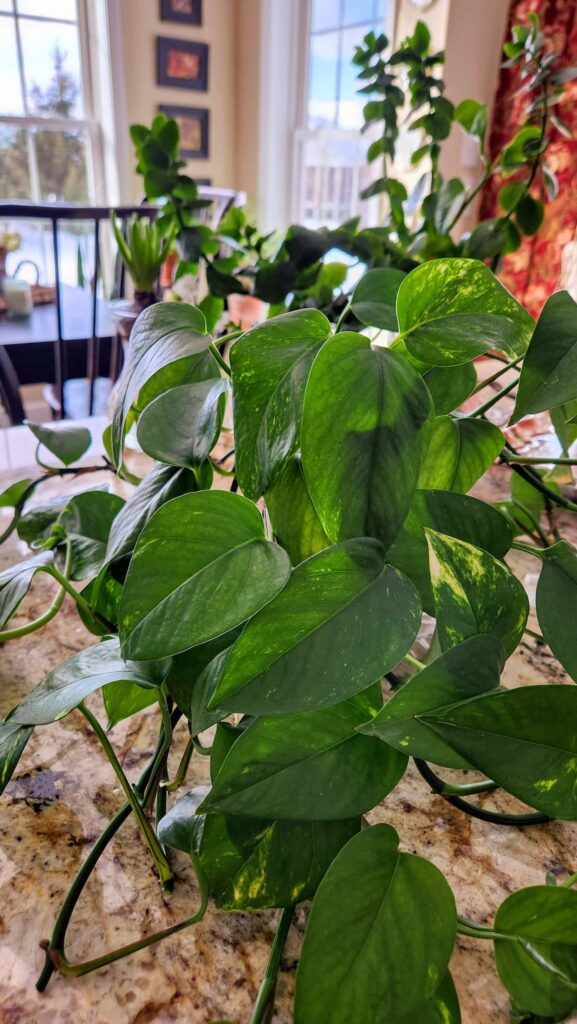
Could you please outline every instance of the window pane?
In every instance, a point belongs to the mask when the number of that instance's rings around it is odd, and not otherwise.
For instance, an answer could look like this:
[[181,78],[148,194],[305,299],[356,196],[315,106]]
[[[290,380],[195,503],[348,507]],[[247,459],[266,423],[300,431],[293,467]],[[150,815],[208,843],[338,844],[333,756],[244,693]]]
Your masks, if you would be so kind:
[[339,34],[335,32],[311,37],[311,43],[309,73],[308,117],[309,127],[324,127],[334,125],[336,118],[336,110]]
[[374,0],[344,0],[344,25],[351,25],[372,22],[374,15]]
[[367,98],[357,93],[359,88],[363,83],[357,79],[358,68],[352,64],[352,57],[356,46],[360,46],[367,29],[367,25],[344,30],[342,34],[342,63],[340,69],[340,98],[338,116],[338,123],[340,127],[350,129],[361,128],[363,123],[362,110]]
[[14,19],[4,16],[0,20],[1,55],[0,64],[0,112],[14,115],[22,115],[24,111],[17,57],[17,49]]
[[13,8],[12,0],[0,0],[0,12],[12,12]]
[[63,132],[48,130],[36,130],[35,141],[41,201],[88,202],[87,152],[87,140],[84,134],[77,131]]
[[340,26],[340,16],[341,0],[312,0],[311,25],[311,30],[314,32],[337,28]]
[[52,0],[49,4],[44,0],[18,0],[18,13],[21,15],[29,15],[43,17],[49,17],[73,21],[77,18],[76,9],[76,0]]
[[39,22],[20,19],[20,26],[29,113],[62,117],[83,117],[83,112],[79,46],[76,26],[44,21]]
[[12,128],[5,125],[0,125],[0,195],[3,200],[10,200],[31,199],[31,193],[28,161],[27,132],[22,128]]

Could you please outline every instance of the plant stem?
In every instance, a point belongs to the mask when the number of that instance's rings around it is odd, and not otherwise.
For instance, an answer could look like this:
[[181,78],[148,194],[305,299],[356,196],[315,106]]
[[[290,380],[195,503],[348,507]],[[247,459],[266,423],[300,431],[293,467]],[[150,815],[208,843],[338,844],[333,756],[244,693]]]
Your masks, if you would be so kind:
[[[527,518],[542,542],[544,547],[550,547],[549,541],[545,532],[542,528],[538,520],[528,508],[522,503],[515,499],[512,500],[513,505],[521,511]],[[517,521],[524,530],[526,525],[517,518]]]
[[192,738],[189,738],[173,781],[162,782],[161,786],[168,791],[172,792],[178,789],[184,782],[190,761],[195,749]]
[[487,940],[498,938],[510,938],[497,932],[487,926],[473,922],[462,916],[458,916],[457,921],[457,929],[458,933],[467,936]]
[[517,385],[518,381],[516,379],[503,387],[500,391],[489,399],[482,405],[472,412],[466,415],[466,418],[475,418],[482,415],[513,390]]
[[515,472],[545,496],[554,504],[572,511],[577,511],[577,504],[550,489],[530,468],[513,463],[509,463],[508,457],[508,453],[502,451],[501,458],[504,463],[509,464],[512,471]]
[[526,627],[524,632],[530,636],[534,639],[543,644],[547,643],[546,642],[543,636],[535,631]]
[[562,887],[569,888],[577,882],[577,872],[572,874],[559,885]]
[[214,343],[211,343],[209,347],[210,351],[220,366],[229,377],[231,376],[231,369],[222,356],[217,347]]
[[523,542],[513,541],[511,545],[512,549],[522,551],[532,555],[542,560],[542,550],[536,547],[522,543]]
[[524,354],[515,360],[501,366],[500,369],[490,376],[480,381],[473,391],[473,395],[476,394],[484,388],[497,380],[508,371],[514,368],[524,359]]
[[520,455],[511,455],[507,454],[507,461],[511,463],[530,465],[560,465],[577,466],[577,459],[565,457],[556,458],[552,457],[531,457]]
[[141,950],[163,939],[168,937],[201,920],[205,915],[208,903],[208,889],[206,880],[195,855],[191,851],[190,855],[194,865],[200,890],[200,904],[198,910],[192,915],[183,920],[160,931],[110,952],[94,959],[77,964],[70,963],[65,955],[64,950],[51,948],[48,953],[55,966],[63,975],[77,977],[91,972]]
[[271,1010],[274,1006],[274,995],[280,962],[292,920],[294,911],[293,907],[283,909],[272,945],[268,962],[254,1007],[250,1024],[265,1024],[272,1016]]
[[491,780],[485,780],[480,782],[457,785],[459,784],[444,783],[443,791],[442,795],[464,796],[493,791],[500,786]]
[[119,762],[107,736],[97,719],[84,704],[80,704],[79,709],[91,726],[102,746],[109,760],[136,817],[144,839],[149,848],[156,865],[162,886],[166,890],[170,890],[173,885],[173,876],[169,865],[155,833],[146,816],[142,807]]
[[[0,643],[19,638],[35,631],[39,629],[52,619],[56,615],[63,603],[68,589],[61,582],[61,586],[51,604],[45,613],[32,622],[20,627],[17,627],[0,632]],[[67,539],[64,569],[66,575],[70,570],[72,555],[72,551],[71,542]],[[65,580],[65,576],[62,576],[62,580]]]
[[445,791],[446,783],[436,775],[425,761],[419,758],[414,758],[415,765],[420,774],[430,786],[432,790],[453,806],[473,817],[489,823],[516,827],[547,823],[551,820],[548,816],[538,812],[533,812],[518,814],[508,814],[486,810],[480,807],[470,804],[458,796],[454,795],[448,795]]
[[344,308],[336,324],[335,329],[335,334],[341,332],[344,322],[346,318],[351,310],[351,302],[349,301]]
[[414,667],[420,671],[422,669],[426,669],[426,665],[419,661],[418,657],[413,657],[412,654],[405,654],[404,660]]
[[[36,983],[37,991],[44,991],[55,969],[54,964],[49,955],[51,949],[63,949],[68,925],[77,902],[91,874],[104,851],[125,820],[129,817],[132,810],[131,804],[126,802],[115,814],[102,831],[77,872],[59,910],[48,945],[44,967]],[[140,793],[145,789],[153,776],[164,748],[163,733],[161,729],[155,752],[135,786],[135,793]]]

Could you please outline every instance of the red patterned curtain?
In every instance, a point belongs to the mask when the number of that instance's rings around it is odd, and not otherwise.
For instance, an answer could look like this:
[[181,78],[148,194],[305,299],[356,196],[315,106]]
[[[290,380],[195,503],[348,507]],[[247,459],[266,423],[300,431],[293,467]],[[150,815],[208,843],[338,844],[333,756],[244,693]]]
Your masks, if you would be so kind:
[[[546,160],[559,179],[559,193],[556,199],[547,203],[545,219],[538,233],[524,240],[519,250],[505,257],[500,273],[503,283],[537,316],[546,299],[559,286],[562,248],[574,238],[577,225],[577,82],[571,82],[559,107],[560,116],[572,128],[575,139],[569,139],[553,128],[550,137],[552,141]],[[563,64],[577,65],[577,0],[511,0],[509,16],[509,29],[515,24],[528,24],[528,14],[535,11],[539,16],[543,32],[554,50],[564,56]],[[500,73],[489,143],[490,154],[493,159],[522,124],[523,99],[515,95],[518,84],[515,70],[503,68]],[[499,215],[498,191],[507,179],[495,175],[482,195],[480,215],[483,219]],[[546,201],[541,192],[543,184],[538,184],[533,193]]]

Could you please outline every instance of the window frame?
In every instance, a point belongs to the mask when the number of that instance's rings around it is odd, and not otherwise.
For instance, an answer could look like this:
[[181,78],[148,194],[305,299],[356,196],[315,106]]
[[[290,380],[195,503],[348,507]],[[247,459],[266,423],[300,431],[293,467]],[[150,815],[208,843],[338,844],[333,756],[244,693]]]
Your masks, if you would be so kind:
[[[88,204],[106,201],[106,196],[101,194],[105,183],[103,131],[95,116],[95,82],[89,44],[91,29],[87,0],[76,0],[77,16],[74,21],[50,15],[37,15],[19,14],[18,0],[13,0],[13,11],[2,12],[2,16],[13,19],[15,27],[18,69],[23,100],[26,108],[27,97],[22,44],[19,23],[21,19],[38,22],[54,22],[65,25],[74,25],[78,31],[83,109],[83,117],[64,118],[25,114],[19,115],[0,114],[0,125],[16,129],[38,129],[62,131],[78,130],[86,135],[87,141],[86,165],[87,169]],[[31,131],[26,135],[30,184],[30,202],[42,203],[40,190],[36,152]]]

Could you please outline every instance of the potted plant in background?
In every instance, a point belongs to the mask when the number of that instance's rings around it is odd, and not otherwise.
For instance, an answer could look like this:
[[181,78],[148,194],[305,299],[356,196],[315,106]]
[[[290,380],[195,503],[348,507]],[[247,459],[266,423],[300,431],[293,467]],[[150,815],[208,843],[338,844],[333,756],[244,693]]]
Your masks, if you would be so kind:
[[124,340],[128,340],[133,323],[142,311],[159,300],[159,280],[162,268],[173,246],[175,230],[173,225],[159,225],[156,220],[143,216],[134,215],[128,219],[125,234],[115,212],[110,217],[118,248],[119,256],[123,261],[134,287],[134,294],[131,300],[121,300],[113,305],[113,311],[118,323],[119,332]]

